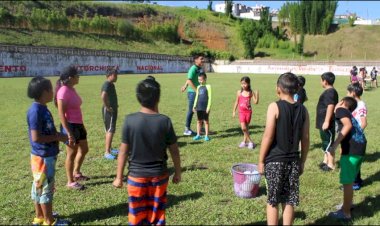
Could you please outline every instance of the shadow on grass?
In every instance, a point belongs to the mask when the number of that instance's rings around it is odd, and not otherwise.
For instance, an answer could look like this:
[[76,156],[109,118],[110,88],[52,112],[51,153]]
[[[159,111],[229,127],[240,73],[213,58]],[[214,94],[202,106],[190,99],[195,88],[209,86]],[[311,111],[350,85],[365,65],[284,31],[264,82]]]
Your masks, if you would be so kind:
[[[294,218],[305,220],[306,218],[306,216],[305,212],[301,211],[295,211],[295,215]],[[267,225],[267,221],[259,221],[258,222],[254,222],[247,224],[243,224],[246,225]],[[278,223],[280,224],[278,225],[282,225],[282,218],[281,215]]]
[[374,181],[380,181],[380,171],[378,171],[378,172],[372,175],[365,179],[364,178],[363,185],[367,186],[373,184]]
[[128,204],[126,201],[115,205],[103,208],[95,209],[90,210],[77,213],[67,216],[67,218],[71,219],[71,223],[76,224],[84,223],[89,222],[93,222],[98,220],[102,220],[114,217],[121,216],[127,216],[128,214]]
[[[187,171],[204,170],[210,169],[205,165],[201,164],[195,165],[197,164],[193,164],[189,166],[185,166],[181,168],[182,173]],[[174,169],[175,168],[171,167],[169,169],[168,167],[169,175],[175,174],[174,173]]]
[[379,151],[375,151],[374,153],[369,154],[365,154],[364,159],[365,162],[376,162],[379,158],[380,160],[380,153]]
[[345,222],[336,220],[326,216],[316,220],[314,223],[310,224],[311,225],[351,225],[355,223],[355,218],[361,219],[360,218],[372,217],[379,212],[380,208],[380,195],[376,195],[378,196],[373,196],[367,197],[361,202],[355,205],[355,207],[352,212],[352,216],[353,222]]
[[322,150],[322,144],[320,143],[313,143],[312,145],[311,143],[309,150],[315,149],[320,150]]
[[[63,216],[63,218],[67,218],[71,219],[71,223],[76,224],[91,222],[102,220],[114,217],[121,216],[128,216],[128,203],[126,202],[104,208],[94,209],[77,213],[67,216]],[[195,192],[190,194],[180,196],[170,195],[166,196],[168,197],[167,208],[174,206],[183,201],[189,200],[193,200],[198,199],[203,196],[203,192]]]

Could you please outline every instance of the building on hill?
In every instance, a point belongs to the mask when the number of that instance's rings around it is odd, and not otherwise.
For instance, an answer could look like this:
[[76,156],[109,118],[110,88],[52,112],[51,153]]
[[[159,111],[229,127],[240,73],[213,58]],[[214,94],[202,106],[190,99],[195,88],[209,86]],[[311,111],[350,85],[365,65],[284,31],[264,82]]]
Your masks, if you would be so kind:
[[[262,5],[257,5],[252,7],[248,6],[238,3],[233,3],[232,8],[232,14],[234,17],[250,19],[256,20],[260,20],[260,16],[262,11],[265,9],[269,9],[269,7]],[[225,13],[226,6],[225,3],[215,4],[215,11],[218,12]],[[272,17],[272,21],[278,21],[277,16],[279,11],[277,9],[273,9],[269,12]]]

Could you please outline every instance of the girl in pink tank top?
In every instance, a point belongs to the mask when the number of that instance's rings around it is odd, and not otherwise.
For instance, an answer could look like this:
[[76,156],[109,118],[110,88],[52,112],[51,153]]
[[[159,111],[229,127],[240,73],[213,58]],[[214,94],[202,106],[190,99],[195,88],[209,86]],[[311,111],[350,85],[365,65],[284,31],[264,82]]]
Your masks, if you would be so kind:
[[241,90],[237,91],[236,99],[233,110],[233,117],[235,117],[237,107],[239,106],[239,119],[244,136],[242,141],[239,145],[240,149],[247,146],[249,149],[253,149],[256,145],[252,140],[249,134],[249,124],[251,120],[252,113],[251,100],[253,99],[253,104],[258,104],[259,99],[259,95],[258,91],[252,91],[250,83],[250,78],[246,76],[241,78]]

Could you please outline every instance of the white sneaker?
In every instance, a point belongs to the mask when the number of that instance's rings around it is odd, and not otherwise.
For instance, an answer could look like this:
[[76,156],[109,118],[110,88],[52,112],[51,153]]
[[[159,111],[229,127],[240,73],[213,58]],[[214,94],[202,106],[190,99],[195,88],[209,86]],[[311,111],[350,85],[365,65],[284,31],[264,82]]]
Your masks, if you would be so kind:
[[190,129],[185,129],[184,133],[183,134],[187,136],[191,136],[193,133],[194,132]]

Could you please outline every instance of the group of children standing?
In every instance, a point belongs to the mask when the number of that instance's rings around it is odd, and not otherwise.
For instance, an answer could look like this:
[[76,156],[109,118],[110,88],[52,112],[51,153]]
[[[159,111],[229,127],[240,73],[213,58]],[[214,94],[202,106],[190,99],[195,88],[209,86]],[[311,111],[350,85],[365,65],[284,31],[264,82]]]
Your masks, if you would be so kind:
[[[167,170],[167,150],[168,148],[174,164],[173,184],[181,181],[181,166],[177,139],[170,118],[159,113],[158,106],[160,98],[160,85],[151,75],[137,84],[136,96],[141,106],[140,111],[129,115],[125,118],[122,130],[122,140],[119,152],[110,149],[116,124],[118,105],[116,91],[113,83],[117,81],[117,71],[112,70],[107,75],[107,80],[102,87],[101,96],[103,103],[102,112],[106,132],[105,159],[115,159],[118,152],[117,174],[113,184],[117,188],[123,187],[124,170],[127,160],[129,164],[127,188],[129,199],[129,224],[165,224],[165,212],[166,194],[169,178]],[[63,71],[58,82],[56,99],[61,125],[61,132],[57,132],[50,112],[45,104],[53,100],[53,90],[50,80],[38,76],[31,80],[28,87],[28,96],[35,100],[28,112],[27,117],[30,141],[32,147],[31,162],[34,181],[32,187],[32,198],[35,203],[36,216],[33,223],[38,224],[48,224],[63,223],[53,218],[52,210],[55,164],[58,152],[58,141],[65,142],[67,154],[65,165],[68,180],[67,187],[77,189],[85,188],[77,181],[90,179],[81,173],[80,167],[88,150],[87,139],[80,108],[81,100],[73,88],[79,81],[78,73],[74,67],[69,67]],[[307,109],[302,105],[307,99],[304,77],[285,72],[277,80],[277,93],[279,100],[270,104],[268,108],[265,128],[260,149],[258,171],[266,177],[268,194],[267,207],[267,216],[268,224],[278,224],[279,204],[283,204],[283,225],[293,224],[294,208],[299,202],[299,177],[303,173],[309,147],[309,117]],[[328,72],[321,75],[321,83],[325,91],[321,94],[317,107],[317,116],[316,125],[320,132],[325,157],[321,165],[321,170],[330,171],[335,167],[334,153],[340,143],[342,150],[340,181],[343,185],[344,193],[344,202],[340,210],[329,214],[333,217],[346,220],[351,218],[350,212],[353,193],[353,182],[357,181],[361,187],[360,167],[365,150],[366,142],[363,130],[367,126],[365,105],[360,99],[362,88],[352,83],[348,88],[348,96],[338,103],[338,95],[333,86],[335,79],[334,73]],[[233,114],[239,109],[239,120],[244,136],[238,147],[253,149],[256,145],[250,137],[248,129],[252,114],[251,102],[258,105],[260,92],[252,90],[249,77],[245,76],[240,79],[241,89],[237,91]],[[196,141],[200,139],[202,123],[205,123],[205,141],[210,140],[208,122],[212,97],[211,86],[206,83],[207,75],[200,71],[197,78],[199,85],[193,87],[195,96],[191,108],[192,112],[196,112],[198,117]],[[338,125],[338,136],[335,140],[335,119]],[[182,91],[188,87],[187,82]]]

